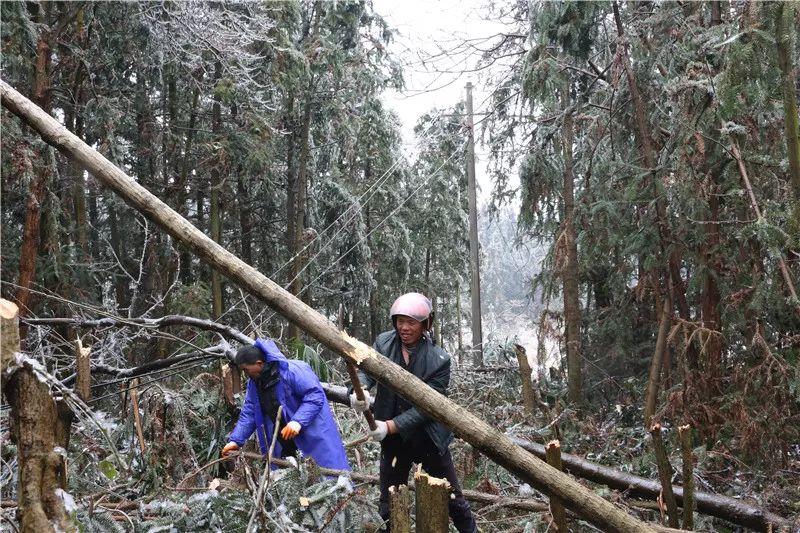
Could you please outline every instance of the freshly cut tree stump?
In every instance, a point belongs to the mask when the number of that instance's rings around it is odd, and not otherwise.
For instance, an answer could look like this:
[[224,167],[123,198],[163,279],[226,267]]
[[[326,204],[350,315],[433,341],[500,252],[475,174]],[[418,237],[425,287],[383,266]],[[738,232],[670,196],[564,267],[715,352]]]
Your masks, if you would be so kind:
[[80,398],[84,401],[88,401],[91,397],[91,375],[90,358],[91,348],[84,347],[80,338],[81,337],[77,337],[75,343],[76,365],[76,376],[75,391]]
[[0,370],[5,371],[9,366],[16,366],[15,355],[20,349],[19,320],[19,311],[17,305],[10,301],[5,299],[0,299]]
[[661,425],[657,423],[650,428],[651,436],[657,464],[659,476],[661,482],[663,499],[666,503],[669,527],[674,528],[679,528],[679,523],[676,499],[673,492],[671,480],[672,474],[672,468],[669,462],[661,435]]
[[415,472],[416,502],[416,531],[430,533],[447,533],[449,521],[448,507],[450,492],[450,483],[445,479],[431,477],[420,468]]
[[519,370],[522,382],[522,389],[523,403],[525,410],[527,416],[532,417],[535,413],[535,406],[534,393],[531,375],[532,369],[528,361],[524,347],[520,345],[515,344],[515,352],[519,366]]
[[678,427],[679,439],[681,447],[683,463],[682,465],[683,483],[683,529],[689,530],[693,530],[694,524],[694,475],[693,471],[694,457],[692,446],[691,425],[683,425]]
[[[566,512],[562,501],[558,497],[550,496],[550,509],[556,529],[560,533],[567,533]],[[552,440],[546,446],[546,459],[548,464],[559,470],[562,470],[562,466],[560,442],[557,440]]]
[[63,455],[56,450],[55,436],[57,432],[58,417],[56,403],[50,395],[49,387],[42,382],[28,363],[19,364],[16,355],[20,349],[17,306],[9,301],[0,299],[0,334],[2,341],[0,356],[2,363],[2,390],[11,407],[12,441],[17,445],[19,466],[18,492],[19,520],[22,533],[41,533],[53,531],[75,531],[75,526],[70,521],[60,494],[66,487],[66,471]]
[[390,528],[393,533],[411,533],[410,506],[410,495],[408,485],[401,485],[399,486],[393,486],[389,488],[390,522]]

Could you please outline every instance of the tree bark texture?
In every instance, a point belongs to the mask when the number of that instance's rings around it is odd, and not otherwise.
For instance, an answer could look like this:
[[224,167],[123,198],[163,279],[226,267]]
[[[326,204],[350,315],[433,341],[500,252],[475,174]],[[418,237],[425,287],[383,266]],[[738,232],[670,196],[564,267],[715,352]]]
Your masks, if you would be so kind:
[[675,528],[679,527],[679,521],[676,500],[672,488],[672,468],[668,458],[661,434],[661,424],[654,424],[649,430],[651,435],[659,476],[662,488],[662,497],[666,504],[668,517],[668,523],[670,527]]
[[253,264],[252,253],[252,248],[253,226],[250,202],[249,192],[245,186],[243,177],[240,168],[237,174],[237,200],[239,212],[240,235],[241,243],[241,253],[243,261],[249,264]]
[[416,529],[421,532],[432,533],[447,533],[449,525],[449,519],[448,504],[450,492],[450,486],[447,480],[429,476],[424,471],[420,470],[415,473]]
[[[800,216],[800,126],[798,122],[798,111],[795,72],[792,62],[792,42],[795,2],[789,1],[777,2],[775,7],[776,39],[778,62],[781,73],[781,82],[783,94],[785,138],[790,169],[790,181],[795,198],[795,217]],[[794,220],[798,230],[800,228],[800,220]]]
[[80,398],[85,402],[89,400],[91,396],[91,364],[90,357],[91,349],[83,347],[80,337],[78,337],[75,342],[76,368],[76,378],[75,391]]
[[[221,196],[225,178],[223,168],[227,168],[227,157],[222,149],[218,148],[218,155],[211,170],[212,178],[210,194],[210,208],[209,221],[211,238],[217,243],[221,243],[222,231],[222,221]],[[217,269],[212,269],[211,273],[212,287],[212,319],[218,319],[223,314],[223,292],[221,275]],[[212,130],[216,143],[221,145],[221,107],[219,94],[215,94],[212,110]],[[215,72],[214,77],[215,83],[219,83],[221,76],[221,62],[217,61],[215,65]]]
[[[560,533],[566,533],[568,530],[567,526],[565,509],[562,502],[558,498],[550,497],[550,512],[556,527],[556,531]],[[547,463],[558,470],[562,470],[561,452],[560,443],[557,439],[548,443],[545,447],[546,457]]]
[[683,489],[684,494],[683,503],[683,529],[692,530],[694,522],[694,457],[692,445],[692,435],[691,426],[687,425],[683,425],[678,427],[679,440],[682,454],[682,467]]
[[276,311],[310,334],[327,347],[361,367],[366,372],[406,398],[424,412],[453,430],[458,435],[501,465],[549,495],[561,498],[567,507],[597,526],[606,530],[632,532],[653,530],[650,526],[629,515],[621,509],[581,486],[575,479],[550,467],[513,443],[505,436],[497,433],[496,428],[432,389],[421,380],[405,371],[361,342],[340,331],[328,319],[299,300],[268,278],[216,243],[101,155],[72,134],[50,116],[4,82],[0,81],[2,104],[41,134],[46,141],[79,162],[102,182],[120,195],[131,205],[193,251],[202,259],[245,289],[262,299]]
[[660,388],[662,365],[663,358],[667,349],[667,336],[669,331],[671,320],[671,307],[670,297],[664,298],[657,339],[651,364],[645,397],[644,417],[645,427],[650,427],[652,418],[655,412]]
[[524,347],[520,345],[515,345],[515,351],[518,362],[522,385],[522,390],[523,402],[527,416],[532,417],[535,413],[536,404],[534,398],[534,392],[532,382],[532,369],[528,361]]
[[18,461],[18,498],[20,527],[23,533],[40,533],[59,530],[64,531],[75,531],[74,525],[70,522],[59,490],[66,489],[66,468],[63,455],[55,449],[57,444],[54,438],[57,433],[58,415],[56,404],[50,394],[48,386],[40,380],[28,363],[18,364],[15,354],[19,352],[18,307],[7,300],[0,300],[0,332],[2,336],[2,390],[11,408],[12,440],[17,447]]
[[473,366],[477,368],[483,365],[482,309],[480,289],[480,243],[478,233],[476,187],[474,141],[474,126],[472,106],[472,85],[469,81],[466,86],[467,138],[467,173],[468,183],[467,187],[469,216],[470,270],[471,324],[472,340],[471,349]]
[[573,158],[574,127],[571,108],[570,85],[567,80],[561,90],[561,105],[564,115],[562,130],[562,143],[564,164],[563,183],[563,197],[564,207],[562,223],[562,234],[558,237],[563,250],[563,264],[561,268],[561,274],[563,285],[566,353],[567,363],[568,398],[571,404],[579,406],[582,400],[582,385],[581,318],[579,290],[579,270],[574,219],[574,191]]
[[[36,266],[40,243],[41,208],[49,179],[50,167],[45,157],[41,157],[35,168],[33,180],[29,187],[23,229],[22,241],[20,250],[18,287],[15,298],[22,316],[29,314],[31,293],[30,289],[36,277]],[[51,106],[50,91],[51,50],[48,40],[48,32],[43,30],[38,38],[37,43],[33,90],[33,101],[48,114]],[[37,22],[47,24],[46,16],[50,6],[48,2],[42,2],[39,6],[39,14]],[[24,327],[21,335],[25,337]]]
[[410,498],[409,487],[406,485],[389,487],[390,523],[390,530],[395,533],[411,533],[410,504]]

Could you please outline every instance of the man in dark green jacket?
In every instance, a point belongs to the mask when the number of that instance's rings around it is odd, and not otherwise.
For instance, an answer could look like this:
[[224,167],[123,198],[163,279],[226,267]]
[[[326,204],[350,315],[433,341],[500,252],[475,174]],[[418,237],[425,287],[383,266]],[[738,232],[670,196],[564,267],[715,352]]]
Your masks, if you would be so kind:
[[[389,523],[389,487],[408,483],[408,476],[413,463],[421,464],[426,473],[449,481],[454,496],[449,501],[449,514],[459,532],[470,533],[477,531],[476,524],[470,508],[461,491],[449,449],[453,436],[449,429],[424,414],[406,400],[381,383],[377,383],[377,390],[373,407],[377,428],[369,433],[372,439],[381,442],[380,476],[380,515]],[[394,329],[380,334],[373,345],[374,349],[443,394],[447,394],[450,376],[450,357],[444,350],[433,344],[428,333],[433,318],[430,299],[419,293],[408,293],[397,298],[390,311]],[[368,410],[370,399],[366,390],[376,385],[376,381],[364,373],[360,373],[366,396],[364,401],[358,401],[353,392],[350,396],[351,406],[360,411]]]

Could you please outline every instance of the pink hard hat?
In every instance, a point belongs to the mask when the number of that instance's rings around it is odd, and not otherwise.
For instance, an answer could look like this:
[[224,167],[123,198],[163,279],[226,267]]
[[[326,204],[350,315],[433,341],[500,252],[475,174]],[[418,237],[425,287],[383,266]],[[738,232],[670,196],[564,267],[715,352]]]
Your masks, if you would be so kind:
[[390,313],[390,317],[394,323],[396,316],[402,315],[410,317],[420,322],[424,322],[431,318],[432,312],[432,305],[430,300],[421,293],[412,292],[404,294],[396,299],[391,308]]

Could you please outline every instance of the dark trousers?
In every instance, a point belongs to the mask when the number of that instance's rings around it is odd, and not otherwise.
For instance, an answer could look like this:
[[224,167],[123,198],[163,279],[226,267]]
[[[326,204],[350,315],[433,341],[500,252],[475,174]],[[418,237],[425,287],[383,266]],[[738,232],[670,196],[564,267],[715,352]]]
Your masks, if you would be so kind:
[[405,442],[397,435],[390,435],[382,443],[379,478],[380,484],[380,492],[379,511],[381,516],[387,523],[386,530],[389,531],[389,487],[408,484],[408,477],[413,463],[421,464],[424,471],[431,476],[448,479],[454,497],[449,499],[448,507],[450,517],[459,533],[477,533],[477,526],[469,505],[463,496],[449,449],[443,455],[439,453],[438,449],[426,435],[416,442]]

